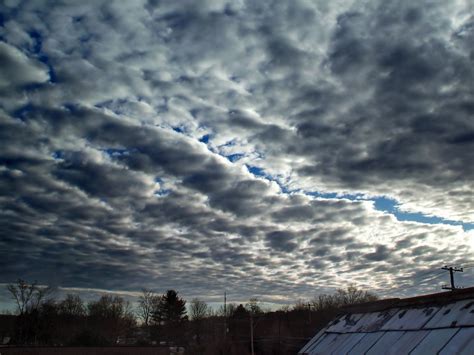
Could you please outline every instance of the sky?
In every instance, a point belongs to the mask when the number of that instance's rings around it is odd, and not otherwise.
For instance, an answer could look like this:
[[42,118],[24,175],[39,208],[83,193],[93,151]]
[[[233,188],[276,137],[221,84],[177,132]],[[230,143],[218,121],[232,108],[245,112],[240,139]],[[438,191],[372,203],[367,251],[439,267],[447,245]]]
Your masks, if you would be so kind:
[[133,296],[144,286],[160,293],[173,288],[186,298],[198,297],[213,303],[226,291],[231,302],[257,297],[266,302],[285,303],[333,291],[351,283],[384,297],[407,296],[436,291],[450,279],[440,268],[447,264],[467,267],[455,277],[462,286],[474,286],[474,223],[474,5],[472,0],[383,1],[379,0],[203,1],[2,1],[0,5],[0,271],[0,285],[20,278],[86,294],[109,291]]

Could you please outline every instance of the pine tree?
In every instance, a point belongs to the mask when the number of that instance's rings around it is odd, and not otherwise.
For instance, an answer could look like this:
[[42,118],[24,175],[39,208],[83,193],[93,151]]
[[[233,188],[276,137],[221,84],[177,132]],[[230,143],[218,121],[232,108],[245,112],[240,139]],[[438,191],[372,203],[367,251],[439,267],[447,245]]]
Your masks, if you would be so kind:
[[173,290],[168,290],[161,298],[155,309],[153,313],[153,319],[157,324],[168,323],[178,323],[187,320],[186,309],[186,301],[179,297],[177,292]]

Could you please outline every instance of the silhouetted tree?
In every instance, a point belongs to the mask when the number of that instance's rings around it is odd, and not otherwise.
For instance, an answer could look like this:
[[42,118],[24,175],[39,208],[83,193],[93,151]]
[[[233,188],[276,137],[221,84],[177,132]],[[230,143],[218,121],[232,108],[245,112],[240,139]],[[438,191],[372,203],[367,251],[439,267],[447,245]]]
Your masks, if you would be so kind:
[[254,336],[255,328],[258,322],[255,318],[257,315],[262,313],[262,310],[259,304],[259,302],[258,298],[250,298],[249,302],[247,303],[245,308],[248,310],[250,323],[250,336],[251,350],[251,354],[253,355],[255,354],[254,345]]
[[368,302],[377,300],[378,298],[376,295],[370,292],[359,289],[353,284],[351,284],[345,289],[338,289],[336,292],[336,298],[338,303],[343,306],[346,305],[350,305],[360,303]]
[[45,345],[49,344],[53,344],[59,341],[60,336],[59,331],[60,324],[59,319],[59,308],[57,302],[51,299],[43,301],[35,313],[36,317],[30,320],[34,325],[36,327],[35,332],[35,343]]
[[307,310],[310,308],[311,304],[311,303],[303,299],[298,299],[293,307],[293,310],[299,311],[302,310]]
[[59,302],[58,307],[59,314],[63,316],[70,317],[78,317],[86,315],[86,309],[84,304],[82,300],[79,295],[67,294],[65,299]]
[[262,310],[259,304],[259,302],[258,298],[250,298],[248,303],[247,303],[245,307],[251,314],[256,315],[262,313]]
[[192,320],[201,320],[207,316],[209,308],[207,304],[203,301],[197,298],[195,298],[191,301],[190,308],[190,316]]
[[19,278],[16,284],[8,284],[6,288],[15,302],[16,303],[18,316],[15,323],[15,330],[14,341],[18,344],[38,344],[38,330],[40,326],[40,308],[42,304],[52,292],[52,288],[38,285],[36,281],[30,284]]
[[237,304],[233,303],[228,303],[225,308],[225,310],[223,305],[220,306],[215,313],[216,316],[225,317],[231,317],[234,313],[238,306]]
[[59,301],[57,305],[59,318],[57,327],[60,328],[56,331],[59,333],[59,342],[70,345],[82,345],[77,341],[82,331],[83,333],[87,327],[87,312],[85,304],[78,294],[67,294],[63,300]]
[[242,319],[243,318],[247,318],[249,313],[249,311],[241,304],[239,304],[236,308],[232,315],[232,318]]
[[163,322],[168,323],[177,323],[182,321],[187,320],[186,309],[186,301],[178,296],[177,292],[173,290],[168,290],[161,298],[153,312],[152,317],[155,322],[159,323]]
[[[89,322],[89,328],[93,328],[95,330],[95,334],[94,338],[100,339],[104,338],[111,344],[116,342],[118,336],[122,336],[127,334],[135,324],[135,320],[129,302],[118,296],[102,295],[98,301],[91,302],[87,305]],[[97,345],[102,345],[102,339],[100,344]]]
[[160,297],[160,301],[157,305],[156,309],[154,309],[152,316],[153,321],[155,324],[153,337],[158,340],[176,343],[177,342],[184,344],[186,338],[182,335],[185,331],[185,321],[187,321],[186,308],[186,301],[178,296],[177,292],[173,290],[169,290]]
[[191,302],[189,309],[190,311],[190,316],[193,321],[193,328],[195,335],[197,345],[201,345],[202,322],[208,315],[209,306],[203,301],[195,297]]
[[157,308],[161,299],[161,297],[150,290],[143,288],[140,296],[138,300],[138,308],[137,313],[139,317],[143,322],[144,325],[148,326],[152,318],[153,313]]
[[338,307],[337,301],[334,295],[328,294],[321,294],[312,299],[311,304],[314,310],[319,311],[325,310],[328,309],[333,309]]
[[361,303],[374,301],[378,299],[376,295],[368,291],[365,291],[357,288],[355,285],[351,284],[345,289],[337,289],[334,294],[322,294],[312,299],[311,303],[314,310],[321,310],[338,308],[343,306]]
[[41,303],[52,290],[50,287],[42,287],[38,285],[36,281],[30,284],[25,281],[19,278],[16,284],[8,284],[7,289],[16,303],[17,307],[18,314],[22,315],[26,313],[30,313],[35,310],[37,310]]

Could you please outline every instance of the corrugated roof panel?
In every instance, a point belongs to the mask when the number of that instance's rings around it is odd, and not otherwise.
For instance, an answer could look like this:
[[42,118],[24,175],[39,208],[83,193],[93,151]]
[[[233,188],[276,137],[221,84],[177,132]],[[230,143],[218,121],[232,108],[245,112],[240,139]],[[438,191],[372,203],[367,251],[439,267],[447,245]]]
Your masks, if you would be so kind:
[[304,351],[301,351],[301,353],[306,354],[312,354],[312,350],[316,349],[317,345],[325,338],[326,334],[325,332],[323,335],[322,335],[315,341],[310,344],[309,345]]
[[474,354],[474,328],[462,328],[449,342],[442,350],[439,355],[462,354],[470,355]]
[[460,301],[443,306],[440,310],[425,326],[425,328],[448,327],[455,326],[459,326],[474,325],[474,300],[468,300]]
[[327,354],[327,353],[326,349],[330,347],[331,347],[332,343],[336,341],[339,335],[340,334],[329,333],[325,333],[321,338],[321,340],[317,342],[314,346],[310,347],[306,352],[311,355],[323,354]]
[[312,338],[311,339],[299,352],[299,354],[306,354],[308,350],[309,349],[315,345],[315,344],[321,340],[324,334],[324,330],[326,329],[322,329]]
[[336,319],[326,330],[326,332],[331,332],[342,333],[353,332],[359,321],[364,315],[365,314],[346,314]]
[[431,330],[427,336],[422,340],[410,354],[411,355],[419,355],[434,354],[441,350],[446,344],[456,333],[459,329],[458,327],[453,329],[445,329]]
[[321,342],[315,349],[316,353],[321,354],[331,354],[344,343],[353,335],[351,334],[333,334],[337,336],[335,337],[325,343]]
[[389,350],[393,345],[404,333],[405,332],[397,331],[388,331],[372,346],[366,354],[369,355],[375,355],[386,354],[388,348]]
[[326,353],[328,354],[333,352],[335,348],[339,347],[344,343],[350,338],[352,334],[348,333],[350,334],[337,334],[337,339],[336,337],[337,343],[332,343],[328,346],[326,348]]
[[426,330],[422,330],[420,331],[410,331],[406,332],[395,342],[391,348],[386,350],[387,355],[392,355],[409,354],[430,332]]
[[355,345],[348,353],[349,354],[357,355],[364,354],[377,340],[383,336],[384,332],[376,332],[374,333],[367,333],[365,337],[360,340],[360,342]]
[[380,330],[391,318],[398,309],[389,309],[391,310],[380,312],[376,312],[368,313],[364,314],[354,327],[352,331],[361,332],[372,332]]
[[382,326],[381,330],[404,330],[411,329],[415,330],[420,329],[434,316],[439,309],[438,307],[426,307],[422,308],[401,309],[387,322]]
[[[374,303],[353,308],[356,313],[348,313],[339,317],[316,335],[300,352],[307,354],[389,354],[393,355],[406,354],[419,355],[440,353],[444,355],[453,354],[474,354],[474,287],[467,290],[423,296],[397,301],[396,299],[389,302]],[[360,313],[365,307],[368,311]]]
[[340,345],[340,346],[335,349],[332,353],[334,355],[347,354],[362,338],[366,336],[366,333],[352,333],[348,334],[345,334],[346,338]]

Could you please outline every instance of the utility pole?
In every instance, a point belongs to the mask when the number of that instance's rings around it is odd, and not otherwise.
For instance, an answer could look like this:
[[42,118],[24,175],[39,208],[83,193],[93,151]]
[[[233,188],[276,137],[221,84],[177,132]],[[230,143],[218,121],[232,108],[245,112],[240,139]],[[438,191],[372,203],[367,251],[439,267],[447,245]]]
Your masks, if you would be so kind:
[[226,339],[227,331],[227,317],[226,300],[226,290],[224,293],[224,339]]
[[251,347],[251,355],[255,355],[254,348],[254,330],[253,313],[251,309],[250,312],[250,329]]
[[311,303],[308,303],[309,318],[309,324],[313,323],[312,322],[311,315]]
[[281,347],[282,349],[281,342],[281,312],[279,311],[277,312],[278,316],[278,341],[279,345],[278,349],[279,349],[278,353],[281,354]]
[[450,282],[451,286],[450,287],[445,285],[442,286],[442,289],[445,289],[453,291],[457,289],[459,289],[455,286],[454,281],[454,272],[463,272],[463,268],[454,267],[450,266],[444,266],[442,269],[450,272]]

